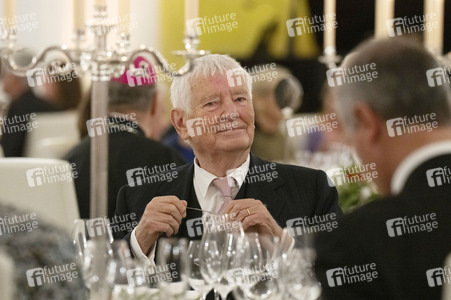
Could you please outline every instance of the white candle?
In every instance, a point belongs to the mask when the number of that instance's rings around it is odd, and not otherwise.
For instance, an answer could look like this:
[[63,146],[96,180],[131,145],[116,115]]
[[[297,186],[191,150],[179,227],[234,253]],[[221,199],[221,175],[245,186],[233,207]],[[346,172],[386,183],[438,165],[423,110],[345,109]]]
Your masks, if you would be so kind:
[[104,0],[95,0],[95,6],[106,6],[106,2],[108,1]]
[[376,0],[375,9],[375,38],[383,38],[388,37],[388,33],[386,24],[387,20],[393,19],[394,15],[394,0]]
[[324,3],[324,17],[325,25],[326,29],[324,33],[324,48],[327,49],[335,49],[336,37],[336,31],[335,27],[336,17],[336,0],[325,0]]
[[73,0],[73,7],[74,7],[73,11],[73,15],[74,29],[77,30],[83,30],[85,26],[85,0]]
[[14,18],[15,10],[15,0],[4,0],[3,9],[5,21],[5,26],[7,30],[15,25],[10,22],[13,22]]
[[197,0],[185,0],[185,29],[186,27],[186,23],[189,19],[190,20],[197,18],[198,16],[199,1]]
[[119,19],[120,21],[118,25],[119,27],[119,31],[120,33],[129,34],[130,14],[130,0],[118,0],[119,2]]
[[426,30],[424,34],[424,46],[435,54],[441,55],[443,50],[443,44],[444,22],[444,0],[425,0],[424,5],[425,23],[428,22],[432,25],[432,30]]

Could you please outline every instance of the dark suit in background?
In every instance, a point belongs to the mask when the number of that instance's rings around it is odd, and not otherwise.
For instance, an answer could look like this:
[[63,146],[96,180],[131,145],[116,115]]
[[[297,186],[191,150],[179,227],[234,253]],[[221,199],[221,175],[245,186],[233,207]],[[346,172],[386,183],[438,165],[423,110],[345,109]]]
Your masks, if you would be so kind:
[[[445,257],[451,252],[451,183],[445,184],[429,187],[425,171],[436,168],[451,167],[451,154],[433,158],[424,163],[411,173],[401,193],[396,196],[382,199],[369,204],[342,218],[339,222],[338,229],[329,233],[319,234],[316,239],[317,255],[316,269],[318,277],[322,284],[324,299],[341,299],[346,300],[359,299],[390,300],[388,299],[409,300],[441,299],[441,286],[429,287],[426,271],[444,266]],[[370,282],[357,283],[338,285],[334,287],[329,286],[326,274],[327,270],[347,266],[364,265],[375,263],[378,274],[378,278]],[[396,218],[423,216],[427,214],[436,214],[437,228],[430,231],[407,233],[404,228],[389,220]],[[429,276],[432,283],[440,279],[436,273]],[[389,237],[389,229],[392,234],[397,236]]]
[[[46,101],[39,98],[30,90],[28,90],[19,97],[11,102],[8,111],[7,118],[11,120],[16,116],[23,120],[25,115],[26,116],[32,113],[47,112],[51,112],[60,111],[57,107]],[[14,130],[13,126],[17,128],[26,128],[26,122],[19,122],[10,126],[6,125],[4,130],[2,129],[1,145],[2,145],[5,157],[22,157],[24,153],[25,140],[27,132],[26,130]]]
[[[331,213],[341,214],[341,210],[338,205],[338,196],[336,188],[329,186],[326,174],[321,171],[290,165],[276,164],[277,178],[261,181],[251,180],[249,172],[235,199],[253,198],[261,201],[281,227],[286,227],[286,222],[291,219],[307,216],[309,217]],[[125,186],[120,190],[117,201],[116,215],[120,216],[131,213],[136,213],[138,219],[140,219],[148,203],[156,196],[173,195],[188,202],[188,207],[200,208],[193,185],[194,164],[190,163],[177,169],[178,178],[171,182],[157,182],[135,187]],[[192,239],[198,239],[202,236],[195,231],[197,224],[191,221],[202,216],[201,212],[187,209],[187,217],[182,220],[177,236]],[[272,163],[263,160],[251,154],[249,170],[256,166],[267,166]],[[124,231],[116,234],[117,238],[129,238],[129,233]],[[260,174],[267,174],[267,171]]]
[[[118,122],[123,125],[128,125],[128,129],[137,127],[133,132],[123,131],[109,133],[108,178],[108,217],[112,217],[115,211],[117,194],[121,186],[128,184],[126,172],[131,169],[158,166],[174,163],[178,166],[184,163],[178,154],[168,147],[157,141],[146,138],[142,129],[134,125],[130,121]],[[89,218],[90,206],[90,154],[91,138],[87,136],[74,148],[64,158],[72,163],[75,163],[75,169],[78,173],[75,184],[80,214],[80,218]]]

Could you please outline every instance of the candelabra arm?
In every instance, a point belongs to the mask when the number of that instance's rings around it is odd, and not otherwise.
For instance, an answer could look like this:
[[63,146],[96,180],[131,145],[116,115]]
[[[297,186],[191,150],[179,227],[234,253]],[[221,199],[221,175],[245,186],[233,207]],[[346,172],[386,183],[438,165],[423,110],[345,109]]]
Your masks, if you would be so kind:
[[33,57],[31,63],[26,66],[19,67],[14,60],[12,55],[2,56],[4,57],[3,61],[5,62],[7,67],[11,70],[11,72],[18,76],[26,76],[26,71],[36,68],[39,64],[43,62],[48,54],[52,52],[58,52],[64,55],[68,62],[72,64],[72,59],[69,52],[65,49],[59,46],[50,46],[42,51],[37,57]]

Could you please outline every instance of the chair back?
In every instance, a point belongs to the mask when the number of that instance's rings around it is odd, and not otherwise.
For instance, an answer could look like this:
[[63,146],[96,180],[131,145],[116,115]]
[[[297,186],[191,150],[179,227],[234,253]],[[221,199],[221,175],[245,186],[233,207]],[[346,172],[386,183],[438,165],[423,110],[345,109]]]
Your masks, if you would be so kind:
[[39,113],[36,117],[36,121],[37,127],[28,132],[26,136],[24,152],[24,157],[55,158],[61,158],[73,147],[79,142],[79,133],[77,127],[77,113],[73,111],[63,112]]
[[0,202],[12,205],[18,208],[31,213],[36,213],[37,218],[62,228],[70,232],[73,226],[74,220],[79,218],[79,214],[73,178],[77,173],[72,174],[71,165],[66,161],[54,159],[20,158],[0,158]]

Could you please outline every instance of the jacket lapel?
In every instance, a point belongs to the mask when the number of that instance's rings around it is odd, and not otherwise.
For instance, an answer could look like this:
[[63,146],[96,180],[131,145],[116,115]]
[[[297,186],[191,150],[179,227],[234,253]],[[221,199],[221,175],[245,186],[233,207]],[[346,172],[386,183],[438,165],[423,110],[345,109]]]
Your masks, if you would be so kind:
[[192,198],[191,190],[194,189],[193,185],[193,181],[194,165],[191,163],[181,167],[175,170],[178,172],[178,179],[160,186],[158,191],[159,195],[172,195],[176,196],[181,200],[185,200],[188,202],[188,206],[199,208],[197,197]]
[[[261,159],[251,154],[249,170],[246,176],[246,179],[237,195],[236,199],[253,198],[261,201],[267,208],[275,220],[278,219],[283,209],[287,199],[282,198],[277,192],[278,189],[282,187],[285,183],[277,172],[277,168],[273,171],[268,167],[273,163]],[[277,176],[272,177],[274,171],[277,175]]]

